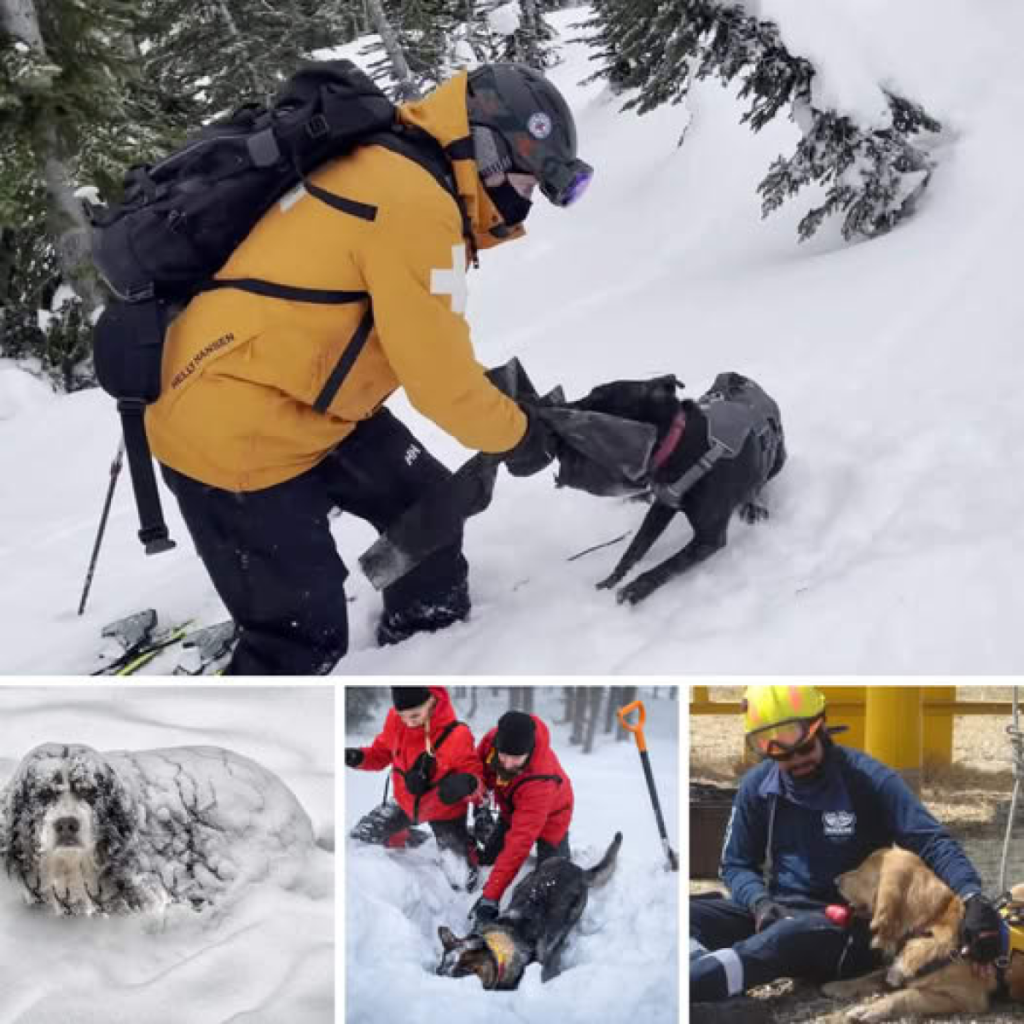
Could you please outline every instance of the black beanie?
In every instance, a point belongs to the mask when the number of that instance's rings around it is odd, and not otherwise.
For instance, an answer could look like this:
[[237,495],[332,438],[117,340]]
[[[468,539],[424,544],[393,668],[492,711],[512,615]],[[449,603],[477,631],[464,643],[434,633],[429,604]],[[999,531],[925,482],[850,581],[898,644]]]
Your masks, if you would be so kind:
[[425,703],[432,695],[427,687],[403,686],[392,686],[392,692],[393,704],[396,710],[403,711],[418,707]]
[[534,749],[536,730],[534,719],[529,715],[519,711],[509,711],[504,714],[499,721],[494,746],[497,752],[512,755],[520,755],[529,753]]

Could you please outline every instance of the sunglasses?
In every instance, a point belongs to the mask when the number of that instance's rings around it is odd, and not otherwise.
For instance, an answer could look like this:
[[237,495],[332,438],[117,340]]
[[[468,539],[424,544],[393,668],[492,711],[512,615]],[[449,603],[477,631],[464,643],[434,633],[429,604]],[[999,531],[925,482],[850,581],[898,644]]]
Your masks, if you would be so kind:
[[803,744],[789,750],[769,752],[765,755],[772,760],[780,763],[785,762],[794,757],[800,757],[811,753],[815,748],[817,740],[817,736],[813,736]]

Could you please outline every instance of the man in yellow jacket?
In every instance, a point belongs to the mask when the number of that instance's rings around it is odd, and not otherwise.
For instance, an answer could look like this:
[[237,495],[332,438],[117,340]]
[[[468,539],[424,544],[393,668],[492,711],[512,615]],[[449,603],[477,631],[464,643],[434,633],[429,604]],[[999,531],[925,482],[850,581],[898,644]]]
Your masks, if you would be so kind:
[[[451,164],[451,192],[421,164],[384,145],[370,144],[321,166],[311,177],[314,189],[345,198],[346,210],[333,208],[300,186],[264,215],[216,276],[222,280],[249,279],[320,291],[363,293],[368,299],[344,304],[290,301],[229,287],[202,292],[170,325],[164,350],[161,399],[147,409],[146,432],[204,563],[242,636],[227,671],[234,674],[310,674],[330,671],[347,650],[346,571],[329,530],[328,513],[336,507],[369,521],[380,533],[449,473],[382,404],[401,386],[414,407],[470,449],[504,455],[513,475],[537,473],[553,460],[556,440],[546,427],[491,384],[473,353],[465,310],[465,272],[477,251],[521,235],[535,185],[555,205],[568,206],[585,190],[593,170],[576,156],[576,130],[570,110],[551,82],[522,64],[491,64],[458,75],[422,100],[399,107],[399,122],[432,136]],[[460,542],[436,552],[386,590],[377,641],[387,643],[464,619],[470,610],[466,566]]]

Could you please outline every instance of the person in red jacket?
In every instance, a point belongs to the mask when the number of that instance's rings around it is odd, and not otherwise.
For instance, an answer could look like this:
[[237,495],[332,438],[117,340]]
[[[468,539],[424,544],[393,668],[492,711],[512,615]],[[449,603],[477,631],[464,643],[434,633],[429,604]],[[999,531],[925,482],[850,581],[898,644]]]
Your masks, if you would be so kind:
[[383,729],[368,748],[346,747],[345,758],[347,767],[376,772],[389,767],[395,803],[386,803],[364,816],[350,833],[354,839],[394,847],[418,844],[424,837],[413,825],[428,823],[441,851],[451,851],[467,863],[466,889],[473,889],[477,875],[476,849],[466,827],[468,804],[479,788],[482,772],[469,725],[458,721],[445,687],[392,686],[393,707],[388,713]]
[[538,717],[518,711],[509,711],[501,717],[497,726],[484,736],[477,751],[483,770],[483,785],[494,793],[501,818],[480,855],[480,864],[494,864],[481,896],[470,912],[477,927],[498,917],[500,898],[512,882],[535,844],[539,863],[552,856],[570,857],[568,833],[574,804],[572,785],[551,748],[548,726]]

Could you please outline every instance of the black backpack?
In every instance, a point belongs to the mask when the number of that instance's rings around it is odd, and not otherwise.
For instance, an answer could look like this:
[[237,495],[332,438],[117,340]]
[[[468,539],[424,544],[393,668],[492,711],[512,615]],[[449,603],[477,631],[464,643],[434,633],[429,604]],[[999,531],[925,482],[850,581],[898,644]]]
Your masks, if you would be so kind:
[[[373,221],[377,209],[324,191],[306,177],[323,162],[367,143],[381,144],[423,165],[458,203],[466,237],[471,239],[467,214],[456,191],[449,159],[467,154],[464,139],[445,150],[428,132],[398,124],[395,107],[385,94],[349,60],[308,63],[283,85],[269,108],[247,103],[226,118],[204,127],[160,163],[132,168],[126,175],[122,202],[108,207],[91,207],[93,261],[116,298],[105,309],[93,332],[94,363],[100,386],[117,399],[140,519],[139,537],[150,555],[174,547],[163,519],[144,423],[145,406],[159,398],[164,337],[170,318],[200,291],[228,287],[293,301],[340,304],[369,300],[366,292],[324,291],[253,279],[216,280],[212,278],[265,212],[300,183],[310,195],[343,213]],[[371,333],[373,322],[370,305],[314,407],[326,411]]]

